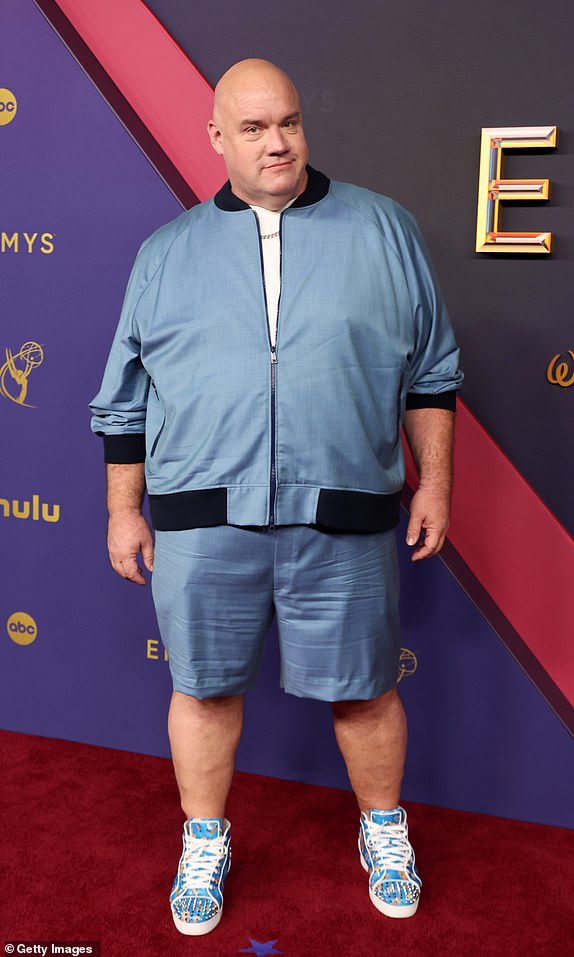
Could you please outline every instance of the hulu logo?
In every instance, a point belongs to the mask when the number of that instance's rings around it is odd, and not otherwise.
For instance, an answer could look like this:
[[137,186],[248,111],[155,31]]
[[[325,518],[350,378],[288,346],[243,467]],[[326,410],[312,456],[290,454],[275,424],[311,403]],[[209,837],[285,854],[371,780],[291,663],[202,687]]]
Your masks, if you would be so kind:
[[25,520],[39,521],[40,520],[50,523],[57,523],[60,518],[60,506],[56,504],[52,506],[40,501],[40,495],[34,494],[31,501],[27,501],[11,500],[0,498],[0,516]]

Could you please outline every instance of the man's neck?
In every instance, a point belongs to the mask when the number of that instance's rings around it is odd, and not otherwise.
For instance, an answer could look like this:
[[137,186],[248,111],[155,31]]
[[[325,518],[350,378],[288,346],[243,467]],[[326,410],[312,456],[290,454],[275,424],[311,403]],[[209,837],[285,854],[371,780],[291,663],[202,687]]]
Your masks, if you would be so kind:
[[273,212],[280,212],[297,199],[306,189],[308,182],[308,174],[306,169],[301,185],[293,195],[289,196],[264,196],[256,200],[243,195],[235,189],[231,181],[231,189],[236,197],[251,206],[255,206]]
[[254,203],[249,204],[252,208],[258,211],[263,215],[266,213],[270,213],[279,214],[289,207],[294,202],[297,197],[295,197],[285,203],[281,206],[277,208],[272,209],[267,206],[262,206],[258,204]]

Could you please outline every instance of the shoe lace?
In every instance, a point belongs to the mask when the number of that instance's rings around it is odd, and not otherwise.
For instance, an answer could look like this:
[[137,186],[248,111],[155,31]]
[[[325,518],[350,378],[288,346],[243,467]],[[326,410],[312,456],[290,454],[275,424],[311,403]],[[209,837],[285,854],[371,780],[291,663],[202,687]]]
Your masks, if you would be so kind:
[[225,852],[224,837],[218,838],[195,838],[187,844],[182,863],[183,868],[182,881],[185,890],[201,888],[209,889],[213,876],[214,870]]
[[412,849],[408,840],[407,825],[403,823],[395,824],[379,824],[371,822],[368,829],[367,844],[375,867],[380,868],[404,871],[412,858]]

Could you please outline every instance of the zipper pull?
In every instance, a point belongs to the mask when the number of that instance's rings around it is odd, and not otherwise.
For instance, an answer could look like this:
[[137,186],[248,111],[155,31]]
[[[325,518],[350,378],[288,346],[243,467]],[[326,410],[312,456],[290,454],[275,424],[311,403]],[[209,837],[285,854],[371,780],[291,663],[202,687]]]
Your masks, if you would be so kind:
[[277,359],[275,347],[273,346],[271,349],[271,361],[272,365],[277,363]]

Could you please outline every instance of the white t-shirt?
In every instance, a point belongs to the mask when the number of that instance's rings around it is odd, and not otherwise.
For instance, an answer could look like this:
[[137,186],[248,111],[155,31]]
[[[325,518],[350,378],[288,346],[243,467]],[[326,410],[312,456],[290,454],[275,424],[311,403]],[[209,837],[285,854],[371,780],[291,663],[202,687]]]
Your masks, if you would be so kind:
[[276,211],[253,205],[251,206],[258,218],[262,248],[265,285],[270,339],[274,347],[276,341],[277,317],[280,289],[280,244],[279,227],[281,213],[295,201],[295,197],[281,209]]

